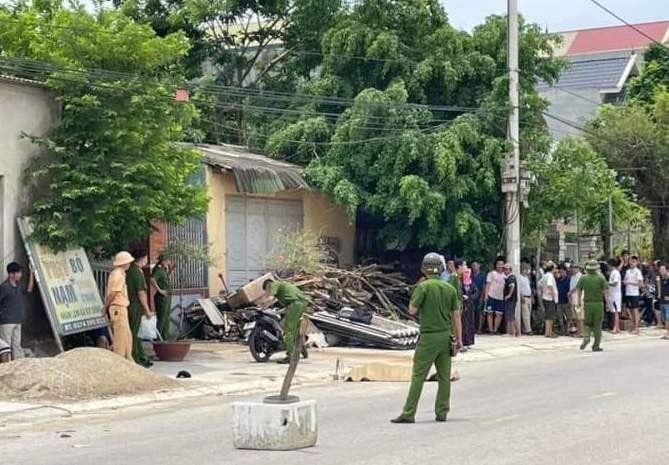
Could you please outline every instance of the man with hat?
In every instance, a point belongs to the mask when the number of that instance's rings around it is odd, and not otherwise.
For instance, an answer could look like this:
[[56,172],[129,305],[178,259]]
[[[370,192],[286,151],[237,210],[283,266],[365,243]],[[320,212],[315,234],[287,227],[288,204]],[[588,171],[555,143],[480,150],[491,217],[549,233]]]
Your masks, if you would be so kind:
[[603,350],[600,346],[602,334],[602,326],[604,315],[604,304],[603,300],[608,300],[608,282],[599,271],[600,267],[597,261],[592,260],[587,262],[586,267],[586,274],[582,276],[577,285],[581,294],[579,299],[583,304],[585,313],[583,339],[580,349],[583,350],[589,345],[591,332],[594,332],[594,342],[592,350],[595,352],[599,352]]
[[454,325],[455,329],[456,345],[454,353],[462,346],[462,333],[460,309],[458,294],[451,284],[439,279],[444,267],[441,258],[437,253],[429,253],[423,258],[422,271],[426,278],[416,286],[411,298],[409,312],[411,316],[420,316],[420,337],[414,354],[412,379],[407,399],[401,415],[390,422],[395,423],[414,423],[418,403],[424,383],[431,367],[435,365],[437,373],[438,389],[435,404],[436,421],[445,423],[449,411],[450,397],[451,348]]
[[109,316],[113,338],[113,352],[129,360],[132,360],[132,336],[129,324],[128,311],[129,301],[126,283],[126,273],[134,260],[133,256],[125,250],[117,254],[113,262],[114,269],[109,276],[107,286],[105,297],[105,307]]

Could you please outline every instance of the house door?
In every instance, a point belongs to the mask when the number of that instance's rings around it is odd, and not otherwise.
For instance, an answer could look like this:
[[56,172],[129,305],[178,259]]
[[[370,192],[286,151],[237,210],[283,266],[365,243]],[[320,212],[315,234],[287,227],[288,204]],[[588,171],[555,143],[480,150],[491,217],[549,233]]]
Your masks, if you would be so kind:
[[276,239],[281,231],[289,229],[301,229],[303,222],[303,208],[301,200],[285,200],[262,199],[239,196],[226,196],[226,208],[227,284],[233,290],[264,273],[264,259],[272,249]]

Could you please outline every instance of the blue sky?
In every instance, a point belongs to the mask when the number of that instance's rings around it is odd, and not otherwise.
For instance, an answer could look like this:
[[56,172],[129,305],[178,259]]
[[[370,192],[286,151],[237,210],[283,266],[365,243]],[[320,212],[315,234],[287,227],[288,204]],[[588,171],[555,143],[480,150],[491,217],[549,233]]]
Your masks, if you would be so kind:
[[[588,0],[519,0],[519,11],[528,19],[552,31],[558,31],[620,24],[617,20],[596,6]],[[505,13],[507,6],[507,0],[441,0],[449,16],[451,23],[457,28],[469,30],[474,26],[483,22],[484,18],[490,14]],[[605,6],[630,22],[646,22],[658,20],[669,20],[669,0],[598,0]]]

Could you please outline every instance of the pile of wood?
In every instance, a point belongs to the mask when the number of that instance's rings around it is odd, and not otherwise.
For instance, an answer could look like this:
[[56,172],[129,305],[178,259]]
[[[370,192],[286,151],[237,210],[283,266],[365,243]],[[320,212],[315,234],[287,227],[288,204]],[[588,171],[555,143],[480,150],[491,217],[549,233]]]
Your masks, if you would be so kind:
[[403,274],[394,272],[392,268],[374,264],[376,265],[361,266],[350,269],[326,268],[317,274],[296,274],[286,279],[299,287],[309,300],[314,310],[331,311],[346,307],[363,310],[385,317],[393,319],[407,319],[410,293],[413,286]]

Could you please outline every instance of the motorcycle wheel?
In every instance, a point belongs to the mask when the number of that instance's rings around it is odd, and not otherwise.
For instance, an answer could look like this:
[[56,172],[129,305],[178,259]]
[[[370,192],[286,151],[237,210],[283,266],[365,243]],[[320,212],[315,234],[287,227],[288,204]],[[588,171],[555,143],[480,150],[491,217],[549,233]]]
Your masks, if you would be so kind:
[[273,349],[270,342],[263,339],[259,330],[254,330],[249,337],[249,341],[248,343],[250,351],[253,357],[256,361],[260,363],[264,363],[268,362],[270,358],[273,353]]

